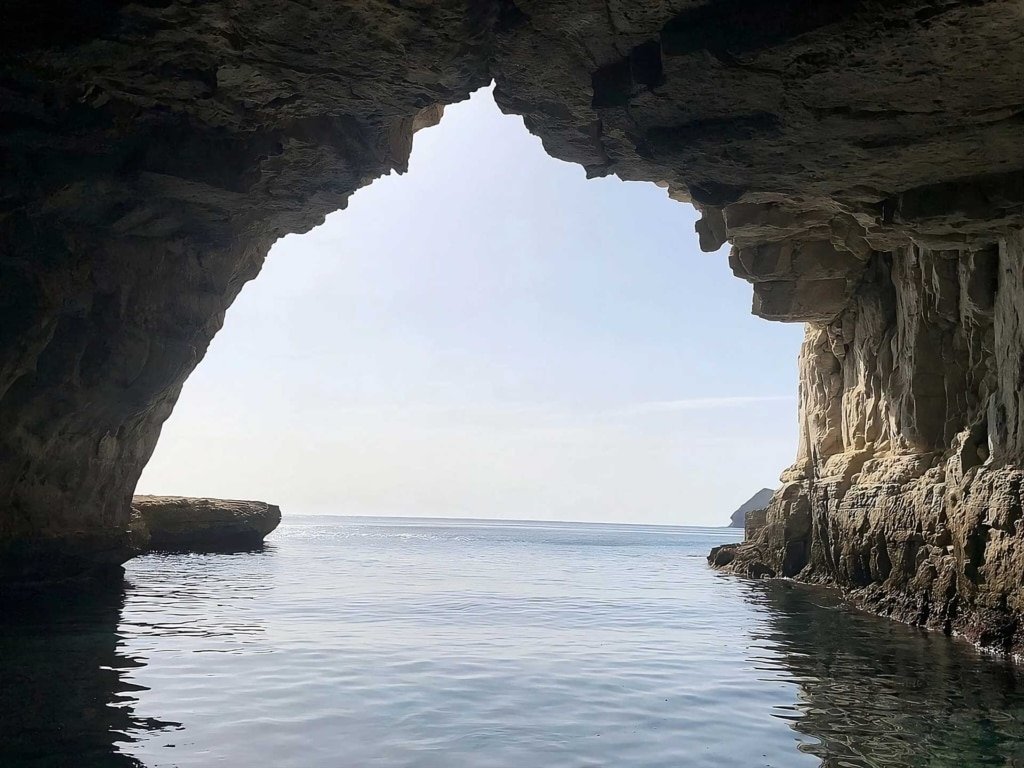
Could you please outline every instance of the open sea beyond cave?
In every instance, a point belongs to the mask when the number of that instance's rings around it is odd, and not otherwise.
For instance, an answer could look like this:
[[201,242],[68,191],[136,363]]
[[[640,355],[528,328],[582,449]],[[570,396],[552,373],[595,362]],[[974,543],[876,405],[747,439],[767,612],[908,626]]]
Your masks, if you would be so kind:
[[123,592],[5,604],[0,619],[0,755],[1,766],[257,766],[307,768],[558,768],[579,766],[725,768],[828,766],[1024,766],[1024,671],[1008,662],[980,655],[964,643],[847,610],[829,593],[776,582],[751,582],[714,573],[704,564],[707,549],[739,535],[722,529],[526,522],[287,517],[261,552],[224,555],[147,555],[129,563]]

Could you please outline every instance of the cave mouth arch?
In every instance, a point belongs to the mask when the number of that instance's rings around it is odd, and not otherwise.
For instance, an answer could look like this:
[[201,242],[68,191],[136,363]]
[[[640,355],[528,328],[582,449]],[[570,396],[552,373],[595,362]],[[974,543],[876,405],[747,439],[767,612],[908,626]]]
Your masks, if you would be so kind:
[[141,494],[270,499],[291,515],[308,511],[376,515],[527,517],[719,525],[750,485],[772,485],[795,451],[794,362],[802,333],[798,327],[764,323],[749,315],[749,288],[730,277],[725,256],[700,254],[692,230],[695,213],[653,185],[587,178],[578,167],[552,160],[517,117],[501,115],[488,88],[447,109],[439,125],[417,133],[407,173],[380,178],[354,195],[347,208],[307,234],[276,243],[259,276],[242,290],[204,360],[189,379],[137,488]]
[[660,182],[700,208],[699,243],[708,252],[730,243],[729,268],[753,285],[755,315],[810,324],[800,356],[800,446],[754,542],[732,554],[729,567],[747,573],[779,572],[871,589],[889,615],[956,631],[1004,650],[1024,652],[1019,531],[1023,440],[1024,146],[1021,131],[1021,23],[1018,0],[783,3],[768,14],[746,0],[715,0],[699,5],[438,0],[434,2],[291,3],[203,2],[103,3],[102,12],[77,25],[65,2],[43,1],[12,10],[0,59],[0,166],[5,182],[0,198],[0,583],[39,582],[85,574],[120,575],[132,492],[188,375],[202,359],[228,308],[279,237],[308,231],[375,178],[407,167],[414,130],[436,121],[439,110],[493,81],[499,108],[521,116],[551,156],[581,166],[589,176]]

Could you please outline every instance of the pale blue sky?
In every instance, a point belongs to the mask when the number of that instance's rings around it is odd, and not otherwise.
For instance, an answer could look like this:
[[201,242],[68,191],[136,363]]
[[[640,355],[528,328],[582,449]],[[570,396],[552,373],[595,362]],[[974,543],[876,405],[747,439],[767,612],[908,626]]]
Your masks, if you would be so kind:
[[440,125],[417,134],[408,174],[380,179],[354,195],[347,209],[306,235],[286,237],[273,248],[260,278],[245,287],[203,362],[189,380],[140,484],[139,492],[263,499],[280,504],[285,513],[494,517],[720,525],[737,505],[762,486],[775,486],[780,470],[794,459],[796,442],[796,356],[803,329],[752,318],[750,287],[728,271],[726,253],[701,254],[692,226],[697,214],[655,185],[586,178],[581,168],[549,158],[518,117],[502,116],[486,90],[448,109]]

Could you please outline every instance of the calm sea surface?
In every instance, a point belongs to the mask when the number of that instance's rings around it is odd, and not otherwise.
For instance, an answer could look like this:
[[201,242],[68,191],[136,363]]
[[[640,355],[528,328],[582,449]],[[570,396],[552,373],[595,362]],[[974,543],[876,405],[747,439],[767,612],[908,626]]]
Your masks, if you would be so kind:
[[845,610],[828,594],[780,583],[749,582],[711,572],[703,560],[709,547],[737,536],[722,529],[473,521],[287,517],[261,552],[227,555],[150,555],[130,562],[124,592],[110,597],[71,597],[4,606],[0,619],[0,766],[269,766],[275,768],[570,768],[578,766],[724,768],[828,766],[1024,766],[1024,676],[1020,667],[979,655],[965,644]]

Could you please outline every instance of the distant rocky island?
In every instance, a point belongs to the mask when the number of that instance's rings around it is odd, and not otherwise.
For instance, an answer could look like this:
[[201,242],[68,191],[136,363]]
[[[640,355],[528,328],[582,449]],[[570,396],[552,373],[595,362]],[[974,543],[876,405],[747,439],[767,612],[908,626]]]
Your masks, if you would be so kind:
[[733,512],[730,519],[729,527],[740,528],[744,527],[747,512],[765,509],[768,505],[773,495],[774,491],[768,488],[762,488]]

